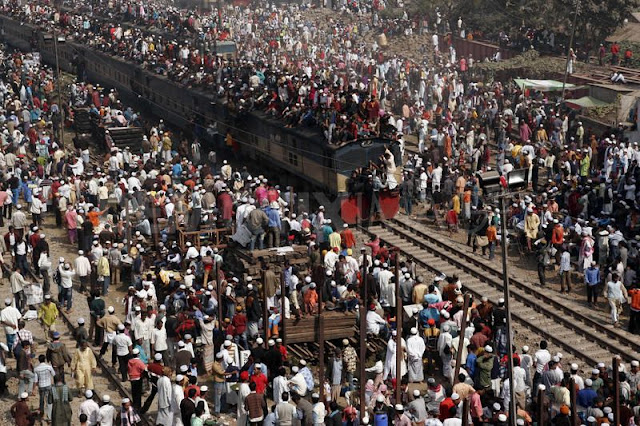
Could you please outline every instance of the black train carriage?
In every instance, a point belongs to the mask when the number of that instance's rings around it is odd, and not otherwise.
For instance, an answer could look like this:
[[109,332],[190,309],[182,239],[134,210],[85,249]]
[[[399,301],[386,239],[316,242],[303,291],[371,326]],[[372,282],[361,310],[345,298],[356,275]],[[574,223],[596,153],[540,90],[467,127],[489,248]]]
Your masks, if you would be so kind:
[[[320,192],[328,198],[341,197],[341,204],[351,212],[345,221],[368,218],[370,199],[362,193],[350,197],[347,190],[347,181],[353,170],[377,161],[391,141],[383,138],[366,138],[336,145],[328,145],[319,129],[305,127],[285,128],[282,121],[270,117],[260,111],[252,111],[235,118],[215,96],[197,89],[187,88],[170,80],[164,76],[141,68],[137,65],[92,49],[87,46],[68,40],[58,44],[58,56],[60,68],[65,71],[76,73],[80,63],[88,80],[117,90],[126,102],[135,101],[137,108],[145,114],[152,114],[175,126],[195,134],[202,133],[206,150],[208,146],[220,148],[224,147],[224,133],[229,128],[240,149],[239,153],[253,164],[259,164],[260,169],[273,173],[281,184],[293,186],[297,192]],[[55,67],[55,54],[51,34],[4,16],[0,16],[0,23],[7,43],[26,51],[33,47],[39,50],[43,61]],[[398,208],[398,194],[385,192],[380,195],[381,210],[385,217],[393,217]],[[211,123],[215,123],[215,131],[210,131]],[[232,56],[235,45],[229,47]]]

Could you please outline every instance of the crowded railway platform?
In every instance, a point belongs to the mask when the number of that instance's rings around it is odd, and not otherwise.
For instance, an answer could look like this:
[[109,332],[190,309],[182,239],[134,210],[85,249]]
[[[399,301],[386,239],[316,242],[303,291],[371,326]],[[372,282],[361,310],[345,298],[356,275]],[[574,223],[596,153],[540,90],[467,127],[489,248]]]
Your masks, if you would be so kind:
[[[206,147],[195,135],[140,111],[117,92],[77,76],[65,79],[35,53],[2,48],[0,190],[4,308],[0,313],[7,341],[0,343],[0,383],[7,424],[170,425],[238,424],[243,425],[375,425],[640,424],[640,378],[637,201],[639,145],[618,128],[598,133],[584,126],[572,111],[510,81],[476,85],[473,59],[439,47],[439,27],[380,19],[374,7],[350,2],[335,19],[304,6],[228,8],[219,30],[216,19],[152,3],[146,8],[133,3],[88,14],[35,1],[27,5],[5,4],[3,14],[39,25],[49,21],[66,36],[174,80],[185,87],[211,91],[236,115],[259,110],[279,120],[283,128],[315,128],[326,144],[340,145],[373,135],[390,140],[381,157],[355,167],[345,186],[352,195],[364,194],[374,202],[384,190],[399,193],[401,212],[378,223],[346,224],[335,206],[317,204],[238,155],[234,145],[250,143],[229,126],[224,139]],[[504,211],[482,182],[494,170],[506,178],[512,170],[528,170],[526,188],[506,196]],[[390,38],[421,36],[430,44],[409,53],[388,55],[372,33],[383,26]],[[239,46],[236,60],[200,53],[197,38],[209,44],[231,39]],[[513,301],[501,298],[499,251],[505,246],[513,272]],[[78,132],[84,113],[101,132],[101,139]],[[130,145],[119,139],[123,133],[141,136]],[[507,329],[508,304],[513,312],[512,330]]]

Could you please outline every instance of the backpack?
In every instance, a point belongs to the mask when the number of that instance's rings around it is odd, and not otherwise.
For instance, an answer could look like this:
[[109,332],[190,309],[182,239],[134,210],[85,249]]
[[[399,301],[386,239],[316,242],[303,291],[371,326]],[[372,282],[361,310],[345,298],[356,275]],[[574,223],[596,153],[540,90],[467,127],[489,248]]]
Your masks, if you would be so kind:
[[59,286],[61,286],[61,280],[62,278],[59,270],[57,268],[53,275],[53,279],[55,283]]

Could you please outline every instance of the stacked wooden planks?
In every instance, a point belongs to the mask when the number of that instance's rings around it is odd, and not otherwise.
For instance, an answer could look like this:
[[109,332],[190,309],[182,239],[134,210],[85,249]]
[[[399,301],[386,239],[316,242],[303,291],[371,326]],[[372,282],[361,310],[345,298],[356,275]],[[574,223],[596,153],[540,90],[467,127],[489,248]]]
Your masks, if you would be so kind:
[[298,276],[304,277],[308,271],[309,263],[308,250],[306,246],[293,245],[274,249],[256,250],[252,251],[229,247],[226,249],[229,267],[231,268],[236,276],[242,276],[246,279],[249,275],[255,280],[261,280],[261,274],[262,262],[266,262],[279,279],[281,275],[285,259],[291,265],[298,270]]
[[[354,337],[357,329],[356,324],[356,315],[353,313],[348,313],[332,311],[323,312],[323,325],[324,339],[327,341]],[[290,319],[285,319],[285,335],[287,344],[307,342],[319,342],[319,319],[316,314],[315,316],[307,316],[298,320],[294,318]]]

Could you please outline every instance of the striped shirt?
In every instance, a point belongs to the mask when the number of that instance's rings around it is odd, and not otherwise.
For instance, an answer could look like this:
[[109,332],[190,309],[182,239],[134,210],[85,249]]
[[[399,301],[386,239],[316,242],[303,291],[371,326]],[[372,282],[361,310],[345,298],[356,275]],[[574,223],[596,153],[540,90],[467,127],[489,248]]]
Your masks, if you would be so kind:
[[36,379],[39,388],[49,387],[53,385],[53,380],[55,373],[54,368],[49,364],[45,363],[41,363],[34,368],[34,374],[36,375]]

